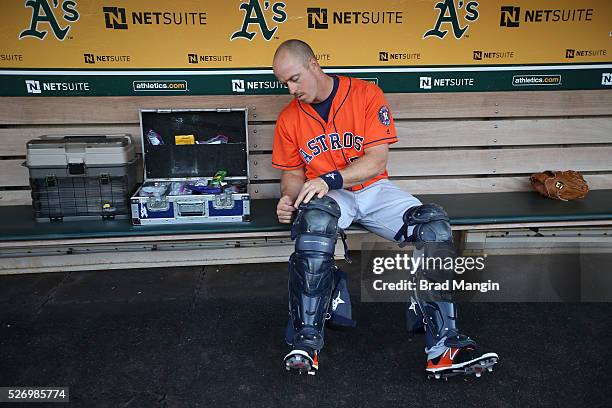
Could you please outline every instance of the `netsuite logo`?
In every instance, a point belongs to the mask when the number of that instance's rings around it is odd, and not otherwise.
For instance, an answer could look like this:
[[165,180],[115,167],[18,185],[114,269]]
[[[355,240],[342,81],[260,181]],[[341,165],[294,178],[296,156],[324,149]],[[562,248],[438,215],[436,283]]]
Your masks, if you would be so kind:
[[379,61],[385,62],[399,60],[421,60],[421,53],[413,53],[409,52],[399,53],[384,51],[379,51]]
[[187,54],[189,64],[194,64],[214,62],[232,62],[232,55],[205,55],[192,53]]
[[232,79],[231,82],[232,88],[232,92],[240,93],[244,93],[248,90],[249,91],[267,90],[276,89],[285,89],[288,87],[278,81],[246,81],[242,79]]
[[84,91],[90,91],[90,84],[87,82],[41,82],[37,80],[25,80],[26,89],[27,93],[32,94],[41,94],[45,91],[58,92],[76,92],[81,93]]
[[592,50],[587,50],[566,49],[565,58],[567,59],[571,59],[583,57],[587,57],[606,56],[607,54],[607,49]]
[[500,26],[505,27],[520,27],[520,12],[521,8],[513,6],[501,6]]
[[[393,24],[403,24],[403,11],[386,11],[354,10],[350,11],[335,11],[331,13],[332,17],[332,24],[337,25],[370,25]],[[329,11],[327,8],[310,7],[306,9],[307,13],[308,29],[328,29],[330,24],[328,19]]]
[[500,11],[500,26],[509,28],[516,27],[520,27],[521,22],[526,23],[551,23],[568,22],[587,22],[592,21],[594,9],[526,9],[523,17],[525,18],[521,19],[521,7],[509,5],[511,6],[501,6]]
[[84,63],[89,64],[95,64],[96,62],[100,63],[127,62],[131,61],[131,55],[96,55],[92,53],[83,53],[84,59]]
[[234,79],[231,81],[232,87],[232,91],[234,92],[238,92],[242,93],[245,92],[245,82],[244,80]]
[[105,25],[106,29],[123,30],[128,30],[128,15],[131,16],[131,25],[169,25],[182,26],[207,25],[207,12],[193,11],[188,12],[182,11],[178,12],[168,11],[132,11],[129,15],[125,8],[121,7],[103,7],[103,11],[105,19]]
[[492,59],[501,59],[514,58],[514,51],[491,51],[473,50],[473,59],[478,61]]
[[329,29],[328,16],[328,10],[325,8],[307,8],[308,28],[313,29]]
[[70,0],[58,1],[60,0],[53,0],[51,5],[48,0],[26,0],[25,6],[32,8],[32,14],[29,28],[21,32],[18,38],[21,39],[25,37],[34,37],[43,40],[49,32],[38,27],[44,23],[48,24],[53,34],[58,40],[63,41],[68,34],[71,28],[70,24],[64,27],[61,26],[55,10],[60,9],[61,15],[61,19],[69,23],[77,22],[80,16],[76,8],[77,4],[76,1]]
[[465,4],[463,0],[459,0],[457,7],[454,0],[445,0],[437,3],[434,8],[439,9],[438,17],[433,28],[429,30],[424,34],[423,39],[432,36],[442,39],[447,35],[449,29],[442,29],[443,23],[445,28],[450,24],[455,39],[462,39],[469,27],[469,23],[461,27],[460,15],[458,10],[463,12],[462,18],[468,22],[475,22],[479,17],[479,13],[478,9],[479,3],[476,1],[470,1]]
[[255,31],[249,31],[251,25],[257,26],[259,31],[266,41],[270,41],[278,29],[278,25],[270,28],[264,12],[271,9],[273,21],[279,24],[283,23],[287,20],[288,16],[285,10],[286,4],[282,2],[276,2],[271,4],[269,1],[264,1],[264,6],[262,7],[259,0],[249,0],[249,2],[240,4],[239,9],[244,10],[244,16],[241,29],[235,32],[231,35],[230,40],[241,38],[252,41],[258,33]]
[[419,85],[420,89],[424,89],[428,90],[434,87],[474,87],[474,78],[437,78],[433,79],[432,77],[419,77]]
[[601,85],[608,86],[612,86],[612,73],[602,73],[602,78]]
[[25,81],[26,87],[27,93],[38,94],[42,93],[41,89],[40,82],[35,80],[27,80]]
[[105,24],[106,28],[113,29],[126,29],[128,28],[125,8],[111,7],[103,7],[103,10],[105,18]]

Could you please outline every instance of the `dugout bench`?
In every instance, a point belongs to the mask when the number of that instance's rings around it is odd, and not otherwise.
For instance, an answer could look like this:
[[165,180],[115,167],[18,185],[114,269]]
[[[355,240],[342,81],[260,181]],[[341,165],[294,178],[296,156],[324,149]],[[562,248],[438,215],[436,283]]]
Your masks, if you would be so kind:
[[[287,95],[246,96],[135,97],[32,97],[0,98],[0,274],[238,263],[285,262],[293,249],[288,226],[279,224],[275,216],[279,174],[270,164],[274,122],[281,109],[291,98]],[[475,230],[556,227],[588,227],[612,225],[612,90],[596,91],[542,91],[409,94],[387,94],[400,140],[391,147],[388,168],[393,181],[425,202],[437,202],[448,211],[460,247],[466,231]],[[63,134],[130,133],[139,144],[138,109],[242,107],[249,108],[250,192],[253,200],[251,223],[167,226],[132,226],[129,220],[37,223],[33,220],[27,170],[23,165],[26,141],[42,134]],[[531,173],[549,169],[570,169],[582,171],[592,191],[584,200],[562,202],[539,197],[529,186],[528,177]],[[357,234],[363,231],[356,227],[348,232]]]

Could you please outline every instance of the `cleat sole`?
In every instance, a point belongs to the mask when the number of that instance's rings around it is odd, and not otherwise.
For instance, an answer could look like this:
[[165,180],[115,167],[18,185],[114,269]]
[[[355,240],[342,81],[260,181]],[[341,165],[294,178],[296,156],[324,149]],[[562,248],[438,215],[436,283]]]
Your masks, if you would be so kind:
[[316,353],[314,359],[305,351],[296,349],[291,351],[284,357],[285,370],[295,372],[300,375],[302,374],[315,375],[318,368],[318,356]]
[[488,372],[493,372],[493,366],[498,363],[498,359],[497,355],[491,356],[490,354],[486,354],[480,359],[473,361],[466,365],[461,367],[451,367],[434,371],[427,370],[428,374],[428,380],[433,378],[438,379],[444,378],[446,381],[450,377],[461,375],[475,375],[475,377],[480,378],[485,370]]

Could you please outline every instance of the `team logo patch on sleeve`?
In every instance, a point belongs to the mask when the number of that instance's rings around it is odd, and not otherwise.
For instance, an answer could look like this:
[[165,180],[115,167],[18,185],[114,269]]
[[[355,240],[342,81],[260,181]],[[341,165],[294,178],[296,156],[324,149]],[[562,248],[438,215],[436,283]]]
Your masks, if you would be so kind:
[[387,106],[381,106],[378,112],[378,118],[381,123],[385,126],[389,126],[390,125],[390,121],[391,119],[390,112]]

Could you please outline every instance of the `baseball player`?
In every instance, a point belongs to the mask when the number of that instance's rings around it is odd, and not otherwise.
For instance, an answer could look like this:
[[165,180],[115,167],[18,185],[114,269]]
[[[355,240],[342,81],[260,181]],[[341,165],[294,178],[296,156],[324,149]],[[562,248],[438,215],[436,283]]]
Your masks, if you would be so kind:
[[[352,326],[345,275],[335,266],[333,257],[337,234],[354,222],[358,222],[373,233],[399,244],[413,242],[416,247],[427,252],[426,243],[442,244],[452,248],[452,236],[448,216],[441,207],[434,204],[424,204],[389,181],[386,169],[389,145],[398,141],[392,115],[384,95],[377,85],[353,78],[327,75],[323,72],[309,45],[299,40],[289,40],[278,46],[273,61],[273,71],[278,80],[287,86],[294,98],[281,112],[276,123],[271,164],[281,170],[281,197],[276,207],[280,223],[292,223],[292,237],[295,241],[295,251],[289,259],[289,320],[285,337],[292,350],[284,358],[286,370],[314,374],[319,368],[319,354],[324,344],[324,327],[328,322]],[[479,374],[486,369],[490,371],[499,358],[496,353],[477,353],[474,340],[459,333],[456,324],[456,308],[453,302],[434,300],[422,293],[413,293],[407,311],[407,317],[411,330],[425,327],[427,360],[426,371],[431,377],[444,378],[459,374]]]

